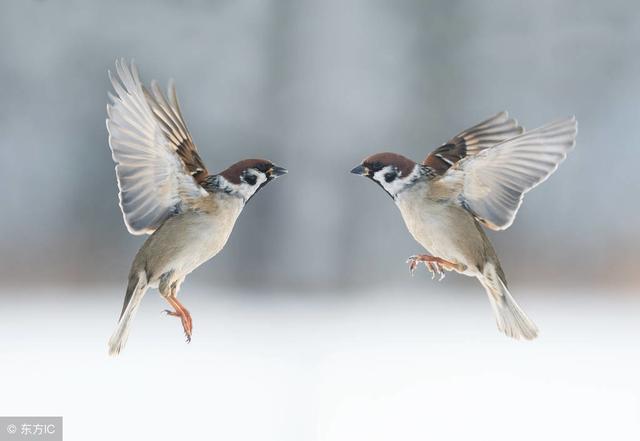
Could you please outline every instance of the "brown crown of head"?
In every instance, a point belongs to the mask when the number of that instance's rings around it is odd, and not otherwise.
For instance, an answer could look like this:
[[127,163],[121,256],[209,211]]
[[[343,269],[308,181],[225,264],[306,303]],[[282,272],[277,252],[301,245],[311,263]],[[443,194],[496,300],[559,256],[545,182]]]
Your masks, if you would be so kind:
[[220,175],[233,184],[241,184],[241,175],[245,170],[253,168],[266,174],[269,170],[273,168],[274,164],[270,161],[262,159],[245,159],[232,165],[220,173]]
[[396,167],[396,169],[400,171],[401,176],[407,176],[412,172],[416,164],[415,162],[399,154],[388,152],[375,154],[364,159],[362,165],[372,172],[374,173],[387,166],[391,165]]

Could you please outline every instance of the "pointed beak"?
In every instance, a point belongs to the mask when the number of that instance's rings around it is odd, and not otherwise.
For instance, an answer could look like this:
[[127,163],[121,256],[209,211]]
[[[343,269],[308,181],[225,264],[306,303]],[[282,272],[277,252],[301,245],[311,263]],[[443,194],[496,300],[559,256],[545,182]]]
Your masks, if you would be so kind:
[[368,169],[362,165],[358,165],[351,170],[350,173],[358,175],[365,176],[368,174]]
[[288,173],[288,170],[282,167],[280,167],[275,165],[270,169],[269,169],[267,173],[269,178],[276,178],[283,175]]

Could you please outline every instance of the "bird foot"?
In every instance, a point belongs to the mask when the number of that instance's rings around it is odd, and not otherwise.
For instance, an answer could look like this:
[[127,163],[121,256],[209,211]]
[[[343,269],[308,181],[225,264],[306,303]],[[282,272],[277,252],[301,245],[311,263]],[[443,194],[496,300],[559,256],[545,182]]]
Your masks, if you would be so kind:
[[193,328],[192,319],[190,314],[187,310],[183,308],[184,309],[176,309],[176,311],[164,310],[163,312],[170,316],[179,317],[181,320],[187,343],[191,343],[191,337]]
[[415,273],[415,271],[419,263],[424,263],[426,269],[430,271],[433,279],[438,275],[440,281],[444,279],[445,275],[445,270],[450,271],[456,268],[458,265],[438,257],[427,255],[414,255],[409,257],[407,261],[412,277]]

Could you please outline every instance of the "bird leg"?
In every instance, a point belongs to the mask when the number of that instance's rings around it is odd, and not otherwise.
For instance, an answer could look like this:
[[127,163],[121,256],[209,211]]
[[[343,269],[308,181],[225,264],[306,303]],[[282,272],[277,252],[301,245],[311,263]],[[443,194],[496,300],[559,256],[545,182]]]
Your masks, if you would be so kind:
[[424,263],[426,268],[432,273],[432,280],[438,274],[440,282],[445,276],[445,270],[450,271],[455,270],[459,271],[463,270],[460,265],[443,259],[441,258],[429,255],[414,255],[409,257],[407,261],[412,276],[413,276],[417,267],[420,262]]
[[179,302],[175,296],[169,296],[165,298],[174,309],[174,311],[168,310],[163,311],[168,315],[178,317],[180,318],[185,334],[187,343],[191,342],[192,328],[193,330],[192,320],[191,316],[187,309]]

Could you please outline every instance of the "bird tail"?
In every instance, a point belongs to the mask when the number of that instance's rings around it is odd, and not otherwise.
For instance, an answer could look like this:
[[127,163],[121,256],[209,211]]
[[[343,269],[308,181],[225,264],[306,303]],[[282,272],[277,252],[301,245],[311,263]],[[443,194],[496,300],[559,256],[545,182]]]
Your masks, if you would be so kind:
[[495,315],[498,329],[508,336],[517,339],[522,339],[531,340],[537,337],[538,333],[538,329],[532,320],[528,318],[524,312],[519,306],[508,290],[505,281],[496,273],[496,268],[492,263],[488,263],[485,267],[482,275],[478,278],[485,289],[487,293]]
[[125,303],[116,329],[112,335],[108,343],[109,351],[109,355],[114,356],[118,355],[126,343],[128,336],[131,324],[142,299],[148,288],[146,273],[142,270],[141,272],[130,276],[125,299]]

